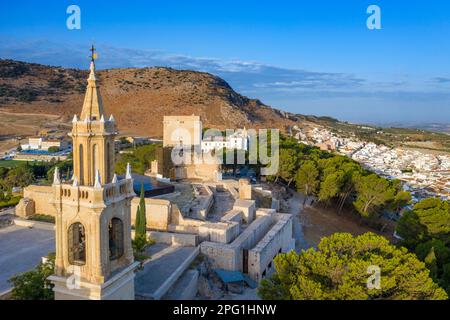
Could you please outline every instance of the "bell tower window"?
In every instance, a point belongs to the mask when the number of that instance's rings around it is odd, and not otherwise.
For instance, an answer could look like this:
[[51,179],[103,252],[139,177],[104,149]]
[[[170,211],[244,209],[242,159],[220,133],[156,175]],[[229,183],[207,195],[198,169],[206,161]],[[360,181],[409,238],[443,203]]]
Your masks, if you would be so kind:
[[110,142],[107,142],[106,160],[106,178],[107,178],[106,182],[109,183],[111,180],[111,175],[110,177],[111,169],[111,149]]
[[96,144],[94,144],[92,151],[92,173],[94,177],[96,173],[99,168],[98,166],[99,158],[98,149],[98,145]]
[[81,143],[79,146],[79,174],[80,176],[78,177],[80,181],[81,184],[83,184],[84,180],[84,157],[83,146]]
[[71,225],[68,230],[68,237],[69,263],[73,265],[84,265],[86,262],[86,247],[85,230],[82,224],[77,222]]
[[115,260],[119,258],[123,255],[124,251],[124,239],[123,222],[118,218],[114,218],[110,220],[109,229],[109,242],[110,260]]

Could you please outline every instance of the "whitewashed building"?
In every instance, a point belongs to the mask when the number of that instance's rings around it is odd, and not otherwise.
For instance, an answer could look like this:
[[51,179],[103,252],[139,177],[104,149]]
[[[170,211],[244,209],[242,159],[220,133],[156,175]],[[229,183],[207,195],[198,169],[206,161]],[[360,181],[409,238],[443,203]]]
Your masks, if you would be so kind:
[[239,129],[232,134],[225,137],[221,136],[207,137],[202,139],[201,146],[202,152],[210,152],[213,150],[219,150],[224,148],[229,149],[241,150],[248,151],[248,134],[246,128],[243,129]]

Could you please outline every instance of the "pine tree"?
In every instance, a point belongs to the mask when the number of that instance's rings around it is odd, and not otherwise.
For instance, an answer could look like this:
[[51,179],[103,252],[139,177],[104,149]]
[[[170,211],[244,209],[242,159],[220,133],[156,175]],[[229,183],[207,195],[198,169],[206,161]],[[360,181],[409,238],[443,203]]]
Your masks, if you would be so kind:
[[434,279],[436,279],[437,275],[437,263],[434,247],[431,247],[430,251],[427,256],[426,256],[424,261],[426,266],[430,271],[430,276]]
[[[368,233],[355,237],[348,233],[336,233],[330,236],[322,238],[317,248],[310,248],[299,253],[293,252],[276,255],[275,262],[276,273],[261,281],[257,292],[262,299],[279,300],[374,300],[441,300],[448,299],[448,295],[430,276],[428,270],[415,254],[410,253],[404,248],[398,248],[390,244],[389,240],[381,236],[372,233]],[[381,289],[368,289],[367,285],[368,273],[368,267],[374,263],[381,269]],[[432,266],[437,260],[433,248],[428,255],[428,265]]]

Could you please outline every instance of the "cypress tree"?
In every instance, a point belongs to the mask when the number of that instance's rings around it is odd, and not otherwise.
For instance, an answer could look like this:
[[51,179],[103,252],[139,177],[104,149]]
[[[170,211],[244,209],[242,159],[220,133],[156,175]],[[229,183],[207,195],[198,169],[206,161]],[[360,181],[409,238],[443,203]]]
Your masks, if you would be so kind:
[[142,235],[146,235],[146,216],[145,197],[145,193],[144,186],[145,185],[141,184],[141,190],[140,197],[139,210],[140,220],[139,218],[140,226],[140,232]]
[[141,232],[141,224],[140,217],[141,219],[140,211],[140,207],[139,204],[136,211],[135,222],[135,239],[139,237]]

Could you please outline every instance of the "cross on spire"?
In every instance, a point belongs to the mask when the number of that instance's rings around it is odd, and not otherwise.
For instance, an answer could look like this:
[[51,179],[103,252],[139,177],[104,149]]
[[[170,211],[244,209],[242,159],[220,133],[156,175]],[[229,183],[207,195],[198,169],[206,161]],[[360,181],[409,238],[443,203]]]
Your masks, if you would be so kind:
[[94,45],[92,45],[90,50],[91,52],[91,60],[93,63],[95,59],[96,61],[97,57],[97,54],[95,52],[96,49],[95,49]]

